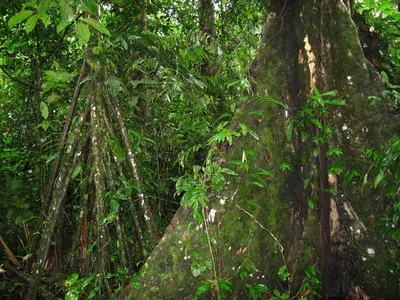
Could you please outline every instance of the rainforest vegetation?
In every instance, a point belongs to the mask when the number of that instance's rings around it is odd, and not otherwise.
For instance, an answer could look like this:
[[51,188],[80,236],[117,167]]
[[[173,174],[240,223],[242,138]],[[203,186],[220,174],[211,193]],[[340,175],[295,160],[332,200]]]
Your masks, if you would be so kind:
[[0,5],[0,154],[0,299],[397,299],[400,294],[400,122],[400,2],[392,0],[112,0],[1,0]]

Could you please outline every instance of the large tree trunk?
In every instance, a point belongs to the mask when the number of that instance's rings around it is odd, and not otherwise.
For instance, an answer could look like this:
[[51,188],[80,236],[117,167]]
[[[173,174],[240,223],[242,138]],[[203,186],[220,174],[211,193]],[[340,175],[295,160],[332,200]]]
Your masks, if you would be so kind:
[[[255,156],[246,156],[250,167],[247,172],[235,168],[239,176],[230,176],[224,192],[212,196],[202,226],[197,226],[190,209],[181,207],[149,259],[143,276],[138,279],[144,284],[139,291],[130,285],[121,295],[122,299],[130,295],[135,299],[188,299],[196,293],[196,289],[205,281],[213,284],[220,279],[229,280],[233,283],[230,299],[248,299],[246,284],[265,283],[271,288],[279,286],[277,270],[284,264],[292,274],[288,287],[294,296],[301,284],[304,268],[315,265],[321,270],[325,297],[355,297],[362,289],[369,296],[400,295],[398,281],[388,270],[386,263],[391,257],[387,245],[378,236],[378,194],[367,190],[360,194],[361,180],[358,176],[347,182],[342,175],[347,171],[356,170],[363,176],[369,167],[366,162],[354,159],[363,157],[362,152],[368,148],[382,149],[388,144],[394,121],[390,119],[387,107],[369,106],[368,96],[380,94],[381,81],[365,59],[349,11],[343,1],[271,0],[271,7],[264,33],[262,45],[252,67],[251,74],[254,78],[254,100],[245,106],[243,113],[235,119],[231,127],[235,128],[238,122],[246,124],[257,132],[259,142],[249,136],[238,138],[220,161],[242,160],[244,150],[254,150]],[[318,144],[318,154],[312,154],[311,142],[301,143],[299,129],[295,128],[291,140],[287,141],[286,128],[305,104],[315,86],[322,92],[338,90],[338,96],[346,101],[347,107],[331,112],[323,121],[335,127],[329,145]],[[333,160],[326,156],[327,147],[340,147],[344,154],[341,159],[344,172],[339,175],[327,171]],[[274,174],[274,178],[265,178],[265,188],[254,186],[254,175],[260,168]],[[255,98],[266,96],[285,102],[287,109]],[[307,201],[314,193],[320,197],[315,209],[310,209]],[[291,163],[293,171],[281,170],[282,163]],[[238,269],[247,271],[248,277],[241,280]],[[211,264],[203,274],[201,268],[208,260]],[[315,127],[307,132],[310,137],[317,134]],[[305,188],[304,180],[311,177],[311,184]],[[334,190],[335,194],[327,193],[327,188]],[[214,295],[223,292],[213,289]],[[202,257],[203,253],[212,258]]]

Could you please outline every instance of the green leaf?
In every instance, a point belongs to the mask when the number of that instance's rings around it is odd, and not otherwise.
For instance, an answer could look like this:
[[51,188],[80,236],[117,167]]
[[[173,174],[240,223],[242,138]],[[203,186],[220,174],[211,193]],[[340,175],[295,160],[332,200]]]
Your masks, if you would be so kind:
[[41,102],[40,105],[40,109],[42,117],[46,120],[48,118],[49,114],[49,112],[47,104],[43,102]]
[[312,209],[314,209],[314,203],[311,197],[310,199],[309,197],[308,201],[309,207]]
[[80,288],[83,289],[85,289],[91,282],[95,277],[97,275],[93,274],[87,278],[80,284]]
[[41,0],[39,5],[38,12],[38,16],[40,17],[44,15],[47,11],[50,5],[52,0]]
[[254,139],[259,140],[259,138],[257,134],[253,130],[249,129],[248,130],[249,133]]
[[95,1],[91,0],[84,0],[83,3],[82,10],[91,14],[96,15],[98,14],[98,7]]
[[80,85],[84,84],[84,83],[92,80],[98,77],[98,75],[96,74],[92,74],[88,76],[87,76],[79,83]]
[[220,171],[220,172],[225,173],[231,175],[235,175],[233,176],[239,175],[232,170],[228,168],[222,168]]
[[283,171],[287,171],[285,170],[292,171],[294,169],[292,165],[289,163],[284,162],[284,163],[281,164],[280,169]]
[[345,106],[347,105],[345,101],[341,99],[334,99],[332,100],[327,100],[326,99],[325,104],[336,106]]
[[65,296],[65,300],[78,300],[79,298],[79,292],[75,289],[70,289],[66,295]]
[[91,34],[90,35],[90,31],[87,25],[83,24],[84,23],[80,21],[76,23],[76,28],[78,37],[81,44],[86,44],[89,42]]
[[71,24],[71,21],[64,21],[62,20],[57,26],[56,30],[58,34],[59,33],[62,32],[67,26]]
[[27,22],[25,24],[25,31],[28,33],[32,31],[35,27],[37,23],[38,19],[38,15],[36,14],[32,16],[27,20]]
[[220,280],[218,283],[219,287],[224,290],[231,292],[232,292],[232,283],[228,281],[224,280]]
[[45,26],[46,27],[51,24],[51,17],[50,19],[49,15],[45,14],[40,17],[40,18]]
[[48,98],[47,96],[46,102],[50,104],[55,102],[56,101],[60,98],[56,93],[52,93]]
[[309,121],[315,125],[320,129],[322,128],[322,125],[318,119],[311,117],[310,116]]
[[133,285],[136,290],[140,290],[142,286],[142,284],[137,278],[137,276],[133,276],[131,280],[131,281]]
[[386,72],[385,71],[381,71],[381,76],[383,80],[385,83],[389,82],[389,78]]
[[374,188],[376,188],[380,182],[381,182],[384,177],[384,173],[383,169],[380,169],[378,175],[375,177],[374,182]]
[[82,21],[90,25],[95,29],[100,32],[109,36],[110,36],[110,32],[107,30],[105,26],[98,21],[94,19],[90,18],[83,18]]
[[331,91],[321,94],[323,95],[320,96],[329,96],[336,97],[337,93],[337,91],[335,90]]
[[75,168],[71,176],[72,180],[73,179],[82,171],[82,166],[79,164],[78,163],[75,167]]
[[276,297],[280,297],[281,295],[282,294],[278,291],[280,290],[274,289],[273,292]]
[[204,284],[200,285],[197,289],[196,295],[200,296],[201,295],[207,292],[212,289],[213,285],[211,284]]
[[342,150],[340,148],[336,147],[333,147],[327,150],[329,151],[326,152],[326,156],[329,157],[333,155],[335,155],[339,156],[343,154]]
[[22,11],[11,17],[9,21],[8,22],[8,26],[11,28],[16,25],[20,23],[31,16],[33,13],[33,11],[29,10],[22,10]]
[[72,21],[73,19],[74,14],[72,10],[69,6],[64,0],[60,0],[59,3],[60,8],[61,18],[63,22],[68,23]]
[[87,298],[87,299],[91,299],[96,296],[96,295],[101,289],[103,285],[104,284],[100,284],[96,286],[90,293]]
[[283,102],[270,97],[259,97],[261,98],[256,98],[255,100],[266,103],[276,104],[283,107],[284,108],[288,109],[288,106],[284,103]]

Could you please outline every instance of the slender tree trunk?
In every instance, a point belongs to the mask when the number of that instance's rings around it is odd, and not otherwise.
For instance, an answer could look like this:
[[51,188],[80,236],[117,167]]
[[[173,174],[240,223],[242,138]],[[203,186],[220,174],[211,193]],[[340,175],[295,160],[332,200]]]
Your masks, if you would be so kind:
[[[200,31],[207,34],[208,36],[207,40],[210,45],[210,39],[216,39],[216,27],[215,20],[214,5],[213,0],[199,0],[199,23]],[[202,74],[205,76],[213,76],[216,71],[216,66],[212,65],[208,60],[202,65]]]
[[[256,154],[246,159],[250,170],[234,169],[240,176],[229,176],[227,185],[222,193],[212,195],[201,226],[197,226],[190,209],[183,207],[179,209],[163,237],[151,255],[142,278],[143,286],[139,291],[131,286],[121,293],[120,300],[130,296],[136,299],[182,299],[194,296],[198,287],[208,282],[215,287],[203,299],[208,299],[223,291],[217,286],[217,280],[229,280],[232,284],[232,293],[225,293],[231,299],[245,299],[250,298],[246,284],[266,284],[271,288],[279,287],[277,271],[284,264],[292,275],[287,286],[293,296],[297,292],[304,277],[304,269],[315,264],[322,272],[324,286],[323,297],[334,298],[355,297],[361,286],[368,296],[393,296],[400,294],[397,279],[388,272],[386,266],[391,257],[386,245],[379,237],[376,212],[378,195],[369,191],[360,194],[361,178],[356,177],[349,181],[342,174],[355,170],[364,175],[370,166],[354,157],[363,157],[363,151],[368,148],[384,149],[390,138],[394,123],[389,117],[387,108],[382,105],[373,107],[369,105],[368,95],[379,95],[380,78],[365,59],[349,9],[342,1],[271,0],[270,11],[264,30],[263,41],[250,72],[254,79],[254,100],[246,105],[242,114],[236,118],[231,127],[236,128],[236,123],[244,123],[255,130],[260,140],[248,136],[237,139],[225,155],[225,161],[242,161],[244,151],[251,150]],[[334,130],[328,144],[302,143],[300,128],[295,128],[288,143],[285,128],[298,116],[298,112],[306,103],[315,86],[322,92],[337,90],[338,96],[346,101],[347,106],[339,110],[332,110],[323,122],[332,125]],[[340,147],[344,154],[341,158],[343,172],[327,173],[334,160],[326,155],[327,147]],[[253,184],[255,174],[259,174],[261,168],[275,176],[263,178],[262,188]],[[308,199],[315,194],[319,194],[319,201],[314,209],[309,208]],[[270,98],[282,101],[288,108],[283,108],[270,102]],[[309,138],[317,135],[315,128],[305,131]],[[292,170],[283,170],[282,165],[292,165]],[[262,109],[263,115],[251,114]],[[317,156],[312,150],[319,147]],[[303,184],[310,179],[311,185]],[[249,275],[243,279],[244,271]]]

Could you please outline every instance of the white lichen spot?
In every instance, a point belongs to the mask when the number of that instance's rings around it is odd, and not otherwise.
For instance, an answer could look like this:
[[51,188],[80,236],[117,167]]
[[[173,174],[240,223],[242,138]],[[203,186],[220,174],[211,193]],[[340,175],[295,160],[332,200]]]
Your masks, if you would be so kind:
[[287,119],[288,115],[288,110],[285,110],[285,116]]
[[263,275],[260,277],[265,278],[265,276]]
[[375,254],[375,250],[371,248],[369,248],[368,247],[367,252],[370,256],[373,256]]
[[231,250],[233,248],[231,246],[227,249]]
[[182,244],[182,241],[178,241],[178,244]]
[[211,223],[213,223],[215,219],[216,211],[214,208],[212,208],[209,213],[208,217],[208,221]]
[[353,231],[354,231],[353,227],[351,226],[350,225],[350,230]]
[[368,259],[366,257],[362,257],[362,260],[365,261]]
[[359,229],[357,229],[356,233],[359,234],[361,233],[361,230]]
[[351,76],[347,76],[347,80],[350,82],[352,79],[352,77]]
[[150,218],[145,212],[144,217],[147,222],[148,220],[149,222]]
[[180,248],[180,251],[183,251],[183,248]]
[[253,274],[251,272],[249,276],[252,277],[253,277]]
[[225,204],[226,200],[226,198],[220,198],[220,204],[223,205]]
[[349,128],[348,127],[345,123],[342,127],[342,130],[345,131]]
[[232,267],[233,272],[235,269],[235,267]]

